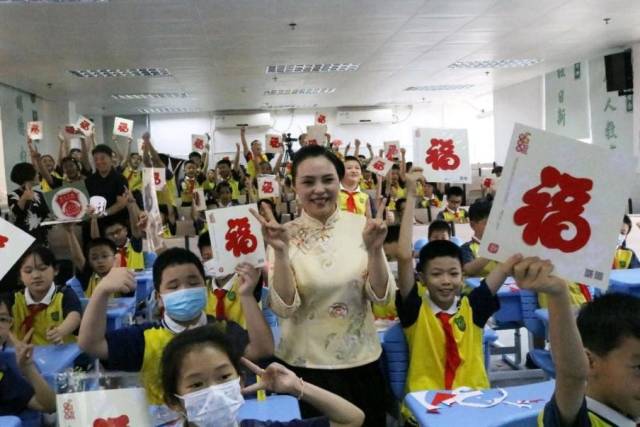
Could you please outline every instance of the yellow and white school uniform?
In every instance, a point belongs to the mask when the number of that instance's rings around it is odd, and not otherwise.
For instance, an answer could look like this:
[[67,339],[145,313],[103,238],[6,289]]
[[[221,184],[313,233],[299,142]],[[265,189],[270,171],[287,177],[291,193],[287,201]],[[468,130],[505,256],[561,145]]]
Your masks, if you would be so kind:
[[[633,419],[602,403],[586,395],[576,417],[574,425],[596,427],[635,427],[640,424],[640,419]],[[553,427],[566,425],[563,421],[554,395],[550,401],[546,404],[544,409],[538,416],[537,422],[539,427]]]
[[349,212],[360,215],[366,215],[367,207],[369,203],[369,195],[361,190],[359,186],[353,191],[349,191],[340,184],[339,205],[340,210]]
[[[13,320],[12,331],[17,338],[21,340],[31,328],[35,329],[30,343],[37,345],[44,345],[53,344],[45,337],[48,330],[61,324],[69,313],[74,311],[81,312],[80,302],[72,289],[66,287],[58,288],[52,283],[47,293],[41,301],[35,302],[28,289],[16,292],[14,303],[11,309]],[[64,343],[71,343],[76,341],[76,336],[70,335],[64,338]]]
[[142,191],[143,181],[143,174],[142,170],[138,169],[135,170],[128,166],[123,170],[122,174],[128,182],[128,187],[130,191]]
[[240,299],[239,293],[240,277],[234,273],[232,278],[222,287],[217,287],[214,279],[207,279],[208,295],[207,305],[205,309],[205,313],[210,316],[214,317],[218,320],[228,320],[236,322],[241,326],[246,329],[246,321]]
[[447,222],[459,222],[461,221],[466,222],[466,219],[468,216],[467,212],[463,209],[459,209],[455,211],[445,207],[445,209],[439,213],[437,219],[443,220]]

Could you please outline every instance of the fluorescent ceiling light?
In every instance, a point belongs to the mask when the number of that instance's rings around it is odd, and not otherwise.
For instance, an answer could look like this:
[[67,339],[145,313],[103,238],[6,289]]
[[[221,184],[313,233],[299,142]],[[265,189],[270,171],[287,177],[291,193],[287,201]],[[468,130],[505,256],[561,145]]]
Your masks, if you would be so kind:
[[485,69],[508,68],[522,68],[534,65],[542,61],[541,59],[531,58],[527,58],[523,59],[516,59],[494,60],[484,60],[462,61],[457,61],[449,65],[448,68],[455,69],[461,68],[474,69]]
[[298,73],[325,72],[345,72],[358,71],[360,64],[344,63],[333,63],[331,64],[289,64],[269,65],[266,69],[266,74]]
[[190,96],[186,93],[141,93],[135,94],[112,94],[111,97],[112,99],[121,100],[135,100],[158,99],[162,99],[173,98],[171,99],[180,98],[187,98]]
[[0,0],[0,4],[12,4],[36,3],[57,4],[63,4],[86,3],[106,3],[110,0]]
[[69,70],[70,73],[77,77],[84,78],[110,78],[123,77],[127,78],[134,77],[168,77],[172,76],[167,68],[138,68],[116,69],[110,69],[77,69]]
[[148,108],[139,108],[137,112],[145,114],[166,113],[183,113],[199,111],[197,109],[182,107],[150,107]]
[[469,84],[445,84],[443,85],[436,85],[418,86],[414,86],[406,88],[405,91],[447,91],[462,90],[471,88],[475,85]]
[[329,94],[335,92],[336,88],[305,88],[301,89],[278,89],[266,90],[263,95],[306,95]]

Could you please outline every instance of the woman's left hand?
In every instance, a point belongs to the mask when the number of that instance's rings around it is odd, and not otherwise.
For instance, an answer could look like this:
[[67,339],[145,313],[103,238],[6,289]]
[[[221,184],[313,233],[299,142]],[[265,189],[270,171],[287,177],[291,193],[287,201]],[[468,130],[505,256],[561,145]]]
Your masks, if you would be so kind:
[[375,251],[382,248],[387,232],[387,226],[383,218],[387,199],[383,198],[378,205],[376,217],[368,220],[363,231],[363,238],[367,251]]

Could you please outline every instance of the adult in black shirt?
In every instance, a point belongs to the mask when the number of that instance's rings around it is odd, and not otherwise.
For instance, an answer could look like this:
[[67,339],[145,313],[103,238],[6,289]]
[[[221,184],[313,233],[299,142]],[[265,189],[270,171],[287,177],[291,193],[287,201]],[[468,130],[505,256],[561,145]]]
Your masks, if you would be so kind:
[[105,198],[107,202],[106,216],[122,217],[126,224],[127,216],[127,198],[117,198],[126,194],[128,187],[127,180],[113,168],[112,159],[113,150],[108,146],[101,143],[92,150],[92,154],[95,167],[95,172],[84,181],[90,196],[101,196]]

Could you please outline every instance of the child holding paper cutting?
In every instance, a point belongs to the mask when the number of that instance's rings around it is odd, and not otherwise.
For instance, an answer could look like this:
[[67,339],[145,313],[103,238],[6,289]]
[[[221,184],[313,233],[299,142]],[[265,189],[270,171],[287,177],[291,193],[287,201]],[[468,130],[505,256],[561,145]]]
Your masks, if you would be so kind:
[[554,267],[550,262],[530,257],[514,267],[514,275],[520,287],[548,295],[549,304],[549,334],[556,371],[556,379],[554,395],[538,418],[538,425],[547,427],[562,426],[636,426],[640,415],[640,405],[637,398],[640,345],[640,299],[629,295],[612,293],[604,295],[585,305],[580,311],[576,322],[567,287],[563,280],[551,275]]
[[495,267],[497,263],[488,259],[478,256],[480,245],[492,206],[492,202],[485,199],[477,199],[471,206],[468,213],[470,225],[474,232],[472,240],[462,245],[463,271],[466,276],[475,277],[486,277]]
[[[237,425],[241,427],[261,426],[266,427],[309,426],[360,427],[364,420],[364,413],[355,406],[339,396],[307,382],[282,365],[274,362],[264,370],[243,358],[224,335],[211,326],[204,326],[187,331],[173,339],[165,348],[162,357],[162,379],[165,401],[167,405],[182,416],[173,426],[178,427],[185,427],[189,425],[208,425],[214,419],[222,425]],[[282,394],[289,394],[312,405],[320,411],[324,416],[318,418],[285,422],[266,422],[251,420],[236,421],[237,414],[244,401],[242,394],[252,393],[261,389],[265,389]],[[261,382],[243,389],[240,374],[241,364],[255,374],[261,376]]]
[[33,246],[27,250],[18,263],[20,267],[20,278],[25,285],[25,289],[14,294],[14,301],[11,307],[13,320],[12,332],[18,339],[23,340],[29,334],[32,343],[38,345],[59,344],[75,342],[76,338],[73,334],[79,328],[81,317],[81,308],[79,300],[73,290],[65,286],[59,287],[55,285],[54,278],[57,272],[56,259],[51,250],[42,246]]
[[[419,296],[413,264],[412,249],[413,210],[409,202],[402,220],[398,257],[399,280],[398,284],[399,292],[396,299],[398,313],[408,341],[410,360],[406,386],[407,391],[452,389],[462,386],[477,388],[489,388],[489,383],[483,360],[483,330],[487,321],[499,307],[496,292],[510,273],[514,265],[520,258],[515,256],[495,268],[481,284],[468,295],[459,296],[463,283],[461,250],[456,244],[449,241],[432,241],[421,249],[416,269],[421,282],[427,286],[425,296]],[[408,198],[413,199],[417,177],[415,172],[408,175]]]
[[0,294],[0,342],[9,342],[15,349],[16,360],[19,371],[15,370],[12,366],[0,361],[0,416],[11,415],[17,415],[27,409],[51,413],[56,410],[56,398],[54,392],[40,374],[33,360],[33,344],[29,344],[35,329],[31,329],[21,340],[12,334],[10,330],[14,320],[10,312],[11,298],[5,294]]
[[359,186],[362,176],[362,167],[357,157],[352,156],[348,156],[344,158],[345,171],[345,175],[341,182],[339,201],[339,206],[341,210],[365,216],[371,218],[370,204],[368,194],[362,191]]
[[160,379],[159,364],[163,349],[174,336],[186,330],[212,323],[227,335],[239,351],[254,361],[273,354],[273,337],[252,294],[255,284],[250,280],[246,269],[241,265],[236,270],[242,279],[238,297],[243,301],[247,327],[246,331],[233,321],[218,321],[207,316],[204,311],[207,303],[207,293],[203,266],[195,254],[180,248],[171,248],[159,255],[153,266],[153,277],[157,304],[163,314],[161,322],[136,325],[106,333],[106,316],[107,302],[113,293],[135,290],[134,274],[125,268],[114,267],[102,281],[87,306],[80,329],[79,346],[90,355],[100,358],[108,369],[139,372],[150,404],[160,406],[163,402],[163,393]]

